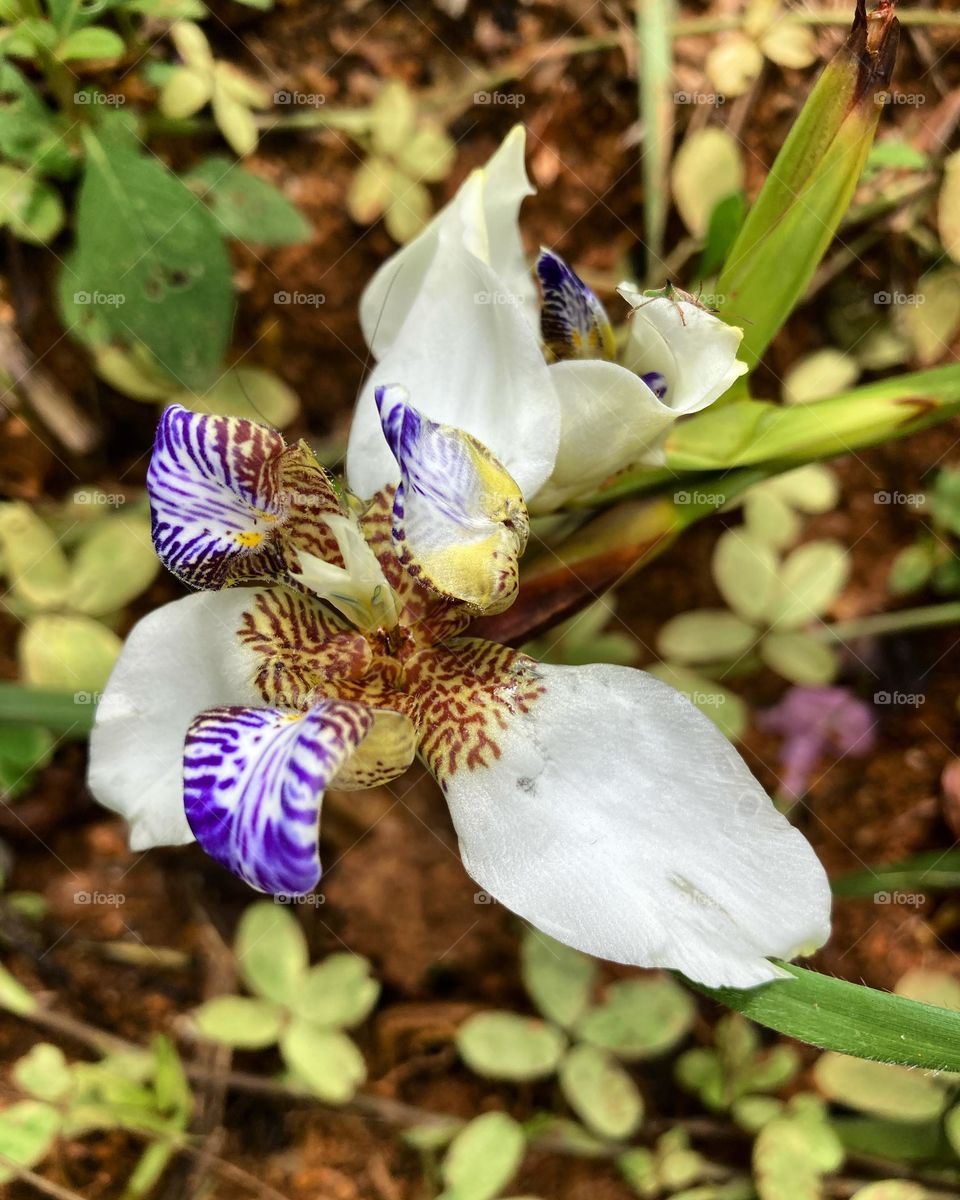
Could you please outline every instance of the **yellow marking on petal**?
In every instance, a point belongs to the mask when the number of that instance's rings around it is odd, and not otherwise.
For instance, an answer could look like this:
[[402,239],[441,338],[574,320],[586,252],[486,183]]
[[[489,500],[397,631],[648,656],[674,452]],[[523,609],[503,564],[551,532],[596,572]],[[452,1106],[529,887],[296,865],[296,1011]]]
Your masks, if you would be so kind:
[[252,530],[238,532],[234,535],[235,541],[242,546],[252,548],[260,545],[264,539],[264,534],[260,532]]
[[388,709],[377,709],[373,711],[374,722],[363,742],[352,753],[329,786],[341,790],[359,790],[384,784],[395,778],[411,765],[417,749],[417,732],[409,717],[399,712]]

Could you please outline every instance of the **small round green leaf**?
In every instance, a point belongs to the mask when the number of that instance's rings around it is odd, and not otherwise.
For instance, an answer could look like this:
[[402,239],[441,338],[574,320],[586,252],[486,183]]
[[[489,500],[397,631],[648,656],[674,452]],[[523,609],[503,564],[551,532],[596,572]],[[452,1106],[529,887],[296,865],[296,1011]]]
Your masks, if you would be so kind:
[[722,609],[703,609],[681,614],[669,620],[661,627],[657,640],[657,648],[663,658],[682,664],[725,662],[737,658],[752,647],[758,636],[755,628],[734,614]]
[[706,234],[712,214],[718,203],[727,197],[742,190],[744,182],[744,170],[741,149],[736,139],[725,128],[712,125],[700,129],[686,138],[675,156],[671,173],[671,184],[677,208],[686,226],[694,236],[701,237]]
[[829,1052],[819,1058],[814,1067],[814,1077],[820,1091],[830,1099],[865,1113],[901,1121],[925,1121],[938,1117],[946,1106],[947,1098],[944,1089],[933,1075],[917,1070],[865,1060]]
[[250,990],[265,998],[288,1006],[302,987],[308,961],[306,940],[298,923],[288,907],[265,900],[253,904],[245,910],[238,925],[235,941],[235,949],[242,977]]
[[[11,1160],[20,1166],[30,1168],[42,1160],[52,1147],[61,1126],[61,1117],[57,1110],[48,1104],[34,1100],[26,1100],[11,1105],[0,1111],[0,1155]],[[10,1169],[0,1166],[0,1183],[5,1183],[16,1177]]]
[[366,1078],[366,1066],[360,1051],[346,1034],[333,1030],[321,1029],[309,1022],[295,1018],[283,1032],[280,1045],[284,1060],[296,1078],[324,1102],[331,1104],[341,1104],[349,1101]]
[[712,573],[723,598],[732,610],[747,622],[754,623],[761,621],[777,589],[778,559],[769,546],[742,530],[734,529],[726,532],[718,539],[712,561]]
[[566,1039],[561,1031],[549,1023],[508,1012],[487,1012],[468,1018],[458,1030],[456,1041],[460,1053],[467,1065],[479,1074],[492,1078],[514,1080],[527,1080],[545,1077],[555,1072],[566,1048]]
[[816,686],[828,684],[835,678],[838,666],[833,649],[806,633],[799,631],[789,631],[782,633],[771,633],[765,636],[760,645],[760,656],[770,668],[789,681],[799,685]]
[[55,53],[57,58],[64,62],[72,60],[83,59],[113,60],[121,57],[125,49],[123,39],[114,31],[106,27],[92,25],[75,31],[57,46]]
[[651,976],[613,984],[607,990],[605,1002],[588,1013],[579,1026],[579,1034],[589,1043],[611,1051],[621,1058],[630,1061],[654,1057],[672,1048],[690,1031],[695,1015],[695,1005],[689,993],[669,976]]
[[195,1017],[197,1028],[203,1037],[242,1049],[258,1049],[274,1044],[279,1038],[283,1022],[283,1009],[278,1005],[268,1001],[239,996],[226,995],[210,999],[197,1010]]
[[277,427],[289,425],[299,412],[300,403],[296,394],[284,381],[267,369],[254,367],[235,367],[227,370],[209,391],[202,394],[188,391],[180,392],[169,398],[171,403],[180,403],[192,411],[227,416],[240,417]]
[[13,1065],[12,1074],[18,1087],[39,1100],[55,1101],[65,1096],[72,1087],[72,1075],[65,1056],[60,1048],[50,1043],[39,1043]]
[[855,359],[833,348],[825,348],[808,355],[794,363],[785,375],[783,382],[783,399],[786,404],[803,404],[831,397],[848,389],[856,382],[860,372],[859,366]]
[[562,944],[529,926],[525,932],[521,949],[521,967],[524,984],[539,1011],[549,1020],[566,1028],[572,1027],[583,1015],[589,1002],[596,974],[596,964],[592,959],[576,950]]
[[457,1134],[445,1155],[441,1168],[442,1181],[456,1200],[490,1200],[499,1194],[521,1165],[525,1149],[525,1136],[521,1127],[505,1113],[490,1112],[476,1118]]
[[71,564],[67,604],[76,611],[90,616],[100,616],[122,608],[147,588],[157,575],[160,564],[153,546],[149,520],[132,516],[117,515],[108,517],[99,523],[80,545]]
[[41,611],[59,607],[65,599],[69,578],[69,565],[53,531],[26,502],[12,502],[0,505],[0,553],[2,557],[4,574],[12,585],[14,596],[32,610]]
[[121,638],[97,621],[89,617],[44,615],[31,619],[21,635],[18,649],[21,677],[30,686],[70,692],[101,692],[104,687],[122,646]]
[[620,1140],[630,1137],[639,1127],[643,1117],[643,1100],[633,1080],[610,1053],[588,1044],[581,1044],[571,1049],[561,1065],[559,1076],[561,1087],[570,1105],[587,1126],[600,1136]]
[[808,542],[790,554],[781,567],[779,592],[769,605],[768,616],[769,623],[779,629],[795,628],[823,614],[842,591],[849,576],[850,563],[848,551],[838,542],[826,540]]
[[376,1003],[380,990],[378,982],[370,977],[370,963],[364,958],[348,953],[332,955],[309,970],[295,996],[291,998],[291,1007],[301,1017],[323,1027],[350,1028],[365,1020]]

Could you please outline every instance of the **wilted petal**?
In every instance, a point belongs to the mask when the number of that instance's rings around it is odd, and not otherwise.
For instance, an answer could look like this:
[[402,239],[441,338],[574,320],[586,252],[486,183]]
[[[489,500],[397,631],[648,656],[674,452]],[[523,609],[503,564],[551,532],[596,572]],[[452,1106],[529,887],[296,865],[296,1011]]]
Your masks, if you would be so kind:
[[500,612],[513,601],[518,583],[517,561],[526,545],[529,526],[522,495],[515,482],[483,445],[463,431],[429,421],[408,403],[406,390],[397,386],[377,389],[376,400],[386,440],[402,472],[393,507],[393,538],[398,557],[410,573],[436,591],[460,600],[481,612]]
[[615,359],[616,343],[614,332],[604,307],[592,290],[576,275],[562,258],[549,250],[543,249],[536,263],[543,296],[540,318],[541,333],[546,347],[557,359]]
[[[376,387],[400,381],[409,391],[425,417],[469,432],[501,461],[527,497],[543,484],[552,470],[560,432],[560,414],[536,325],[528,312],[527,292],[484,259],[481,231],[464,228],[464,214],[483,209],[479,178],[473,177],[464,186],[463,209],[441,227],[436,250],[402,328],[368,378],[357,403],[347,449],[347,478],[353,491],[366,498],[399,481],[398,469],[384,442],[374,397]],[[496,246],[492,233],[488,253],[493,260]]]
[[768,957],[788,958],[822,944],[829,932],[830,894],[826,876],[807,842],[774,807],[727,739],[680,694],[644,672],[605,664],[576,668],[545,665],[504,649],[465,639],[419,657],[412,679],[418,692],[421,753],[443,787],[458,834],[465,868],[487,892],[552,936],[583,951],[620,962],[676,969],[708,985],[752,986],[778,976]]
[[318,520],[324,513],[339,512],[339,501],[322,469],[305,446],[287,447],[278,432],[246,419],[196,414],[176,404],[166,409],[160,420],[147,477],[153,523],[153,537],[157,553],[168,569],[194,588],[216,588],[239,582],[283,577],[290,563],[288,546],[295,542],[323,557],[337,548]]
[[712,404],[749,368],[736,357],[743,333],[740,328],[728,325],[699,304],[678,295],[649,297],[631,285],[622,283],[617,291],[634,308],[630,321],[630,331],[622,360],[627,367],[643,377],[656,389],[654,377],[662,379],[664,403],[677,415],[696,412]]
[[561,407],[561,433],[555,468],[550,478],[530,503],[533,512],[549,512],[575,495],[589,493],[617,471],[641,460],[673,422],[676,415],[638,375],[615,363],[593,360],[559,362],[549,368]]
[[325,699],[302,715],[275,709],[230,706],[204,711],[192,720],[186,738],[183,762],[185,815],[200,845],[215,860],[261,892],[303,894],[315,888],[321,873],[318,844],[320,808],[324,791],[373,725],[372,712],[357,703]]
[[384,356],[397,337],[419,293],[439,245],[441,230],[451,225],[455,233],[477,251],[501,278],[506,290],[521,297],[532,321],[535,310],[535,293],[525,261],[518,226],[518,212],[524,198],[534,193],[525,170],[525,129],[518,125],[513,129],[484,167],[471,175],[448,204],[429,223],[423,231],[379,268],[365,289],[360,304],[360,317],[365,339],[377,359]]

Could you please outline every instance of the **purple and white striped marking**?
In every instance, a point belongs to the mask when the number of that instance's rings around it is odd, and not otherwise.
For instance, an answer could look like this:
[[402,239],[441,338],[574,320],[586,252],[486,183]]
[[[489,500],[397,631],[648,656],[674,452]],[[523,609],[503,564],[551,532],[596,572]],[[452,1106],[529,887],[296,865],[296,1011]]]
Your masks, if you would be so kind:
[[184,756],[184,801],[187,820],[200,845],[211,857],[257,890],[272,894],[304,894],[316,887],[321,875],[318,841],[321,804],[324,790],[372,727],[374,716],[368,708],[350,701],[324,700],[301,716],[276,709],[225,707],[208,710],[195,717],[187,733]]
[[541,333],[545,346],[558,360],[575,359],[614,359],[616,352],[615,336],[604,307],[592,290],[583,282],[560,256],[543,248],[537,261],[536,269],[542,292]]
[[194,588],[218,588],[237,578],[275,577],[283,572],[283,553],[271,533],[283,514],[279,485],[280,461],[285,448],[281,435],[249,420],[196,414],[174,404],[161,416],[147,478],[155,547],[166,568]]

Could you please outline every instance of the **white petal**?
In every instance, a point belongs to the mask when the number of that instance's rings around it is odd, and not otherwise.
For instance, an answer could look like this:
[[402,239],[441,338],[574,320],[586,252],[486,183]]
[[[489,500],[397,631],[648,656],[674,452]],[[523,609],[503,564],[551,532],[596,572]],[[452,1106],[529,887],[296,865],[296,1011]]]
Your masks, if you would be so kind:
[[182,774],[185,735],[192,720],[200,711],[225,705],[263,705],[262,697],[252,684],[257,660],[239,641],[236,631],[256,589],[240,588],[217,592],[201,592],[165,605],[141,620],[129,635],[100,702],[90,744],[89,789],[100,803],[124,816],[131,826],[130,846],[137,851],[157,845],[183,844],[194,840],[184,813]]
[[374,397],[376,386],[403,385],[425,418],[468,431],[500,461],[527,497],[543,484],[552,471],[559,439],[559,407],[536,331],[504,279],[465,246],[463,240],[442,231],[440,246],[399,336],[365,382],[354,417],[347,453],[347,475],[351,490],[366,498],[400,479],[399,470],[383,436]]
[[[676,415],[697,412],[711,404],[729,388],[735,380],[747,371],[747,365],[736,357],[743,331],[725,323],[700,306],[685,300],[662,297],[649,298],[631,285],[621,284],[617,291],[635,308],[630,318],[630,335],[623,356],[624,365],[640,374],[655,372],[663,374],[667,382],[666,402]],[[669,351],[669,358],[664,355],[665,346]]]
[[640,460],[672,423],[676,415],[668,405],[659,400],[639,376],[617,364],[596,359],[563,361],[550,366],[551,377],[559,399],[561,416],[560,442],[553,474],[532,502],[533,512],[549,512],[574,495],[590,492],[619,470]]
[[679,693],[644,672],[606,664],[577,668],[540,665],[543,694],[522,712],[502,712],[507,728],[495,734],[500,753],[485,766],[458,766],[441,781],[455,821],[465,868],[486,891],[550,935],[585,952],[620,962],[676,969],[707,985],[752,986],[778,976],[768,956],[788,958],[823,943],[829,932],[830,893],[826,876],[808,843],[773,806],[728,740]]
[[[380,359],[395,341],[415,301],[439,245],[441,229],[453,226],[478,251],[484,246],[486,260],[502,278],[508,291],[521,296],[531,322],[536,320],[536,293],[525,261],[518,225],[518,211],[524,198],[534,193],[524,168],[525,129],[518,125],[513,129],[482,170],[471,175],[449,203],[430,221],[423,231],[382,265],[365,289],[360,304],[360,317],[365,339],[375,355]],[[479,183],[480,203],[476,204],[470,192]]]

